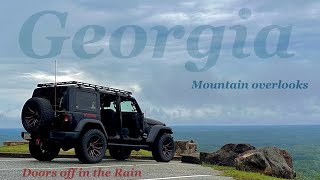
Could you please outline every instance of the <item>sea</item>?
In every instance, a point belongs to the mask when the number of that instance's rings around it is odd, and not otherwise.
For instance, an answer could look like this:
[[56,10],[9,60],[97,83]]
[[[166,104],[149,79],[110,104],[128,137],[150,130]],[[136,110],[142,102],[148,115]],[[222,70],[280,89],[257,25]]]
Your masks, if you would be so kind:
[[[293,156],[294,166],[299,179],[320,179],[320,125],[314,125],[310,126],[306,125],[297,125],[295,126],[173,126],[174,136],[173,134],[175,140],[192,140],[198,144],[198,151],[207,152],[214,152],[226,144],[231,143],[248,143],[258,148],[270,146],[275,146],[288,151]],[[16,128],[18,129],[0,129],[0,140],[1,146],[3,141],[17,141],[22,140],[20,134],[23,129]]]

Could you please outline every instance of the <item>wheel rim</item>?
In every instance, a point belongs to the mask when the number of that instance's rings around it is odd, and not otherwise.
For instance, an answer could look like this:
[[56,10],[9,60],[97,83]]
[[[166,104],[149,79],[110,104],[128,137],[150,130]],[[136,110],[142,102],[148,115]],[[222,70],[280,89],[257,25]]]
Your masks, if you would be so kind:
[[39,114],[37,110],[30,107],[27,107],[25,111],[25,117],[24,115],[25,121],[29,127],[35,127],[39,121]]
[[169,140],[166,140],[163,142],[163,146],[162,151],[164,156],[166,157],[170,157],[172,156],[173,148],[173,142]]
[[39,146],[40,146],[40,150],[42,154],[48,154],[46,155],[52,154],[52,151],[50,151],[48,146],[41,142]]
[[41,142],[39,146],[40,146],[40,150],[42,154],[48,154],[48,150],[42,142]]
[[90,157],[97,157],[101,155],[103,150],[103,142],[101,137],[97,136],[92,136],[94,137],[91,137],[88,143],[87,150]]
[[56,150],[59,150],[57,149],[55,149],[50,142],[46,142],[40,141],[39,145],[38,146],[41,153],[45,155],[52,155],[56,153]]

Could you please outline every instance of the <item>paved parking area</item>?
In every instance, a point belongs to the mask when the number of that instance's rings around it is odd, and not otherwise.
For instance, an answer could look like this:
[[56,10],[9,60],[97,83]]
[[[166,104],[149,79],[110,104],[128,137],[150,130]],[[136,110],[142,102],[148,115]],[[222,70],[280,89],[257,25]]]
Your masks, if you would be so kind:
[[151,160],[132,160],[122,161],[108,160],[104,159],[101,163],[95,164],[80,164],[77,159],[65,158],[58,158],[51,162],[41,162],[28,158],[0,158],[0,179],[15,179],[13,180],[22,179],[127,179],[150,180],[182,179],[198,180],[200,179],[229,180],[233,178],[219,176],[219,172],[207,167],[191,164],[182,163],[178,161],[172,161],[169,163],[161,163]]

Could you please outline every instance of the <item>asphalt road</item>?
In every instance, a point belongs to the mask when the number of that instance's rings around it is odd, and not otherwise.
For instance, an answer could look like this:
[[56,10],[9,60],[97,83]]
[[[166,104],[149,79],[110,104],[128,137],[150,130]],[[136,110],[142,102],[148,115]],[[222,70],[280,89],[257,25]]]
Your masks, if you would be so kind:
[[106,160],[104,159],[101,163],[95,164],[80,164],[77,159],[58,158],[51,162],[40,162],[33,159],[25,158],[0,158],[0,179],[12,179],[16,180],[21,179],[93,179],[127,179],[150,180],[182,179],[195,180],[203,179],[205,180],[209,179],[218,180],[230,180],[231,178],[219,176],[219,173],[211,168],[191,164],[187,164],[176,161],[172,161],[169,163],[157,163],[156,161],[148,160],[130,160],[124,161]]

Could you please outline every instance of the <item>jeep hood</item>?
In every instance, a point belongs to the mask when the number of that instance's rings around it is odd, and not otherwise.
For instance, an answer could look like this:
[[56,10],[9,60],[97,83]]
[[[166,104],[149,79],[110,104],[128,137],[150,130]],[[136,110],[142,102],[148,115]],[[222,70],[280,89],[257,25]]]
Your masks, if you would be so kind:
[[161,125],[165,126],[165,124],[157,120],[156,120],[149,118],[145,118],[146,121],[148,125],[154,126],[155,125]]

